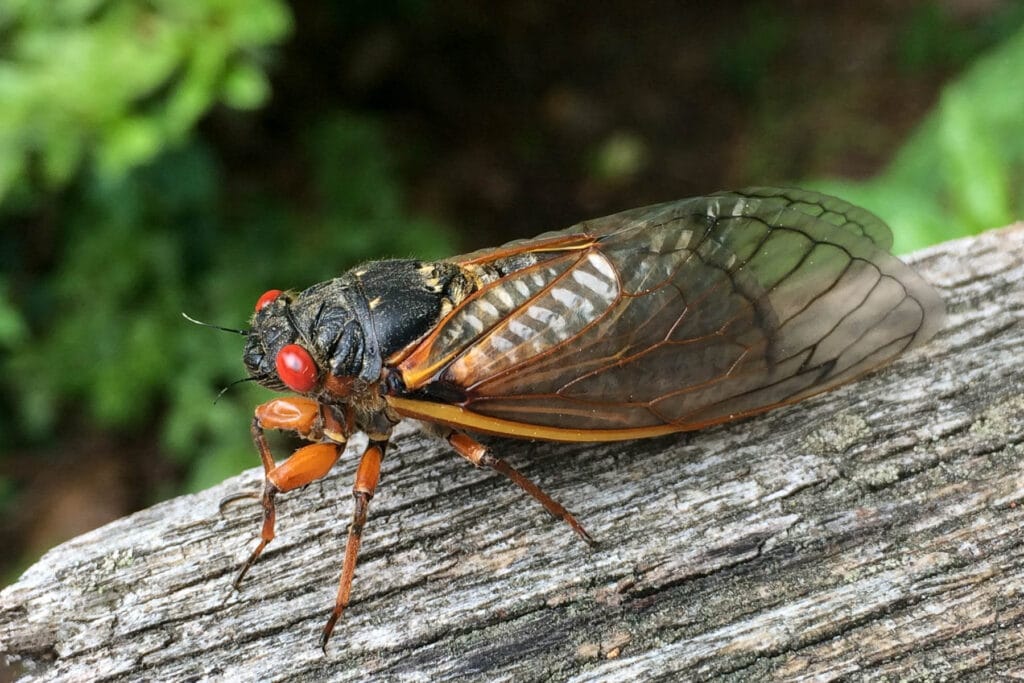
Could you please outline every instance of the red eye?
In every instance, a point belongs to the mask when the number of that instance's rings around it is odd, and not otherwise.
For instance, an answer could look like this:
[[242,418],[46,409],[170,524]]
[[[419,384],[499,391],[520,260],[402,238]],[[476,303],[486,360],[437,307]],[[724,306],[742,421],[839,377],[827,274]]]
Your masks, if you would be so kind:
[[317,380],[317,368],[309,353],[299,345],[290,344],[283,347],[276,356],[276,368],[279,376],[284,384],[289,388],[300,393],[306,393],[316,386]]
[[255,307],[255,311],[258,312],[277,298],[283,292],[281,290],[273,289],[267,291],[258,298]]

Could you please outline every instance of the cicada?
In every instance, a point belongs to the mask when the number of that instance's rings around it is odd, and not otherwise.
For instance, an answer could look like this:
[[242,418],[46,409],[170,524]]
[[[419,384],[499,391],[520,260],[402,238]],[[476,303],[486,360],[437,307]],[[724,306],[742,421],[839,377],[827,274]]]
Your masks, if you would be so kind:
[[[355,503],[336,600],[320,640],[324,647],[348,602],[363,528],[393,427],[404,418],[416,419],[471,463],[500,472],[589,541],[589,535],[568,510],[466,432],[555,441],[615,441],[693,430],[760,413],[825,391],[879,367],[933,335],[942,323],[944,306],[935,290],[889,252],[892,234],[883,222],[865,210],[829,196],[793,189],[754,188],[659,204],[577,224],[571,228],[440,261],[388,260],[370,262],[299,292],[271,290],[258,299],[243,357],[250,378],[271,389],[298,394],[259,405],[251,429],[265,472],[261,539],[237,575],[236,587],[275,534],[275,496],[326,476],[356,431],[369,436],[355,475]],[[310,442],[278,465],[263,434],[266,429],[291,430]]]

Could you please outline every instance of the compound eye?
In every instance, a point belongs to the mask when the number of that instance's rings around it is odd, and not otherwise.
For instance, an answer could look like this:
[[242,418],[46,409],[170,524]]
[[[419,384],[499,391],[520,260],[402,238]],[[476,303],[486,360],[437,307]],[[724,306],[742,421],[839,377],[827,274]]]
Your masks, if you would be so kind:
[[258,298],[255,307],[255,311],[258,312],[275,300],[279,296],[281,295],[282,291],[277,289],[273,289],[267,291]]
[[317,385],[317,368],[309,353],[299,345],[290,344],[283,347],[278,353],[275,360],[276,367],[279,377],[286,386],[294,391],[301,393],[307,393]]

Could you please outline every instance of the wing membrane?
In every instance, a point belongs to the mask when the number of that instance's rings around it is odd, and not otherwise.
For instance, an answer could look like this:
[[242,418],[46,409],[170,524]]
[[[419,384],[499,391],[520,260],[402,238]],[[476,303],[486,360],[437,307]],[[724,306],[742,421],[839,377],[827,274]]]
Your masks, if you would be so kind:
[[[496,258],[531,253],[531,243],[544,251],[544,263],[512,272],[462,304],[400,366],[410,393],[393,404],[403,414],[461,424],[472,414],[479,430],[521,436],[528,425],[539,438],[621,438],[702,427],[796,401],[861,375],[930,337],[941,323],[943,306],[936,293],[906,266],[886,252],[892,238],[886,226],[864,210],[826,196],[801,191],[755,188],[638,209],[513,244],[494,252]],[[425,405],[443,393],[454,408]],[[484,251],[458,259],[464,263],[484,263]]]

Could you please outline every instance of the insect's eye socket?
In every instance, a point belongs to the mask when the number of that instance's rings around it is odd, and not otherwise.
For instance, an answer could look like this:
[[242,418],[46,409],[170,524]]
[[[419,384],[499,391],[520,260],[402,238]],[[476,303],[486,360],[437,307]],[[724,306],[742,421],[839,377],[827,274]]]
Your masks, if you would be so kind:
[[300,393],[306,393],[315,387],[317,382],[317,368],[309,352],[297,344],[290,344],[283,347],[278,353],[275,360],[276,368],[281,381],[289,388]]
[[258,298],[255,307],[255,311],[258,312],[268,305],[281,295],[282,291],[277,289],[273,289],[267,291]]

